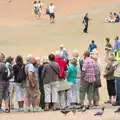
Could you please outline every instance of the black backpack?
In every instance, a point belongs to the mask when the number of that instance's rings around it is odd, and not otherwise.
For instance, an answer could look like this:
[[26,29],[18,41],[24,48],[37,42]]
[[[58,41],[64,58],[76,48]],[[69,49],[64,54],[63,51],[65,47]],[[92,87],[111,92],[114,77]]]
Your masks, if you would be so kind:
[[8,73],[8,69],[7,69],[6,65],[4,65],[4,69],[2,79],[6,81],[9,81]]
[[26,77],[25,66],[24,64],[19,70],[18,74],[17,75],[17,79],[16,77],[17,81],[17,82],[22,83],[20,82],[25,81],[27,76]]

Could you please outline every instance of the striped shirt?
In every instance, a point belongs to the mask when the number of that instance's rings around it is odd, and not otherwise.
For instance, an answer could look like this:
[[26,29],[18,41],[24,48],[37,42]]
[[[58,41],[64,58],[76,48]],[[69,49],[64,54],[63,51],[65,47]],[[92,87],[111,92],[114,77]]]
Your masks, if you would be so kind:
[[95,77],[95,70],[96,64],[95,66],[95,61],[89,57],[85,59],[83,64],[82,71],[85,72],[84,80],[90,83],[94,82],[96,80]]

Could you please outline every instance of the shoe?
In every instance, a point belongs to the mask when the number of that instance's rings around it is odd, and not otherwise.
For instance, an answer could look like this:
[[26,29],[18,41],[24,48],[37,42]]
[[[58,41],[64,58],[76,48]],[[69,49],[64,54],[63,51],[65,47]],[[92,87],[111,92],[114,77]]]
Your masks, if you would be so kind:
[[112,103],[109,99],[107,102],[103,102],[106,104],[112,104]]
[[39,107],[38,108],[34,108],[33,111],[34,112],[43,112],[44,110]]
[[27,113],[32,111],[31,110],[30,108],[29,108],[27,108],[23,111]]
[[19,112],[24,112],[23,108],[19,108],[18,111]]
[[1,107],[0,109],[0,113],[4,112],[4,111]]
[[9,109],[5,109],[5,111],[6,113],[10,113],[10,110]]
[[112,104],[112,106],[120,106],[120,104]]

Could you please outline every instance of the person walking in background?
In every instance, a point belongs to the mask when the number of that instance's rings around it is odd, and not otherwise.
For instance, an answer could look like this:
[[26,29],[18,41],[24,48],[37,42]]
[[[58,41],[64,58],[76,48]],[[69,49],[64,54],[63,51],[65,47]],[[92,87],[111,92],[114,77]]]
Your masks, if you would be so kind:
[[23,59],[22,56],[18,55],[20,56],[17,56],[15,61],[16,63],[13,67],[14,75],[14,79],[16,91],[16,99],[18,103],[18,108],[19,106],[18,111],[19,112],[23,112],[24,110],[23,106],[24,108],[24,92],[25,92],[23,87],[22,86],[22,81],[19,81],[18,79],[18,75],[20,71],[22,68],[23,67],[26,65],[23,63]]
[[84,54],[84,60],[82,70],[81,77],[80,92],[80,102],[81,106],[84,106],[85,95],[86,91],[87,93],[89,104],[89,106],[92,106],[93,95],[94,83],[96,79],[95,76],[95,61],[90,58],[90,53],[89,51],[85,51]]
[[58,77],[59,77],[58,80],[59,78],[60,88],[58,93],[60,106],[61,108],[65,108],[66,104],[65,99],[65,90],[67,89],[63,88],[62,87],[61,83],[63,83],[63,80],[64,82],[66,75],[65,77],[65,72],[68,70],[67,65],[67,64],[61,57],[61,55],[59,51],[56,51],[55,55],[56,59],[55,57],[55,62],[58,63],[60,69],[60,73]]
[[76,65],[77,67],[77,60],[75,58],[71,58],[69,67],[68,68],[68,76],[67,80],[70,85],[70,88],[67,93],[67,105],[68,107],[76,105],[77,101],[77,95],[76,84],[77,70],[78,72]]
[[116,98],[115,82],[114,72],[114,68],[113,65],[115,61],[115,57],[113,54],[111,57],[110,55],[107,61],[107,64],[105,68],[105,71],[103,76],[105,77],[103,78],[106,78],[107,85],[107,89],[109,97],[109,99],[106,103],[105,101],[105,104],[115,104]]
[[114,69],[115,69],[114,73],[115,81],[116,95],[116,104],[113,105],[115,106],[119,106],[120,104],[120,51],[118,51],[118,57],[117,61],[113,64]]
[[45,64],[45,65],[42,71],[42,77],[44,85],[45,95],[45,111],[49,111],[49,104],[51,103],[51,99],[52,97],[53,109],[54,110],[56,110],[56,106],[58,103],[58,89],[59,87],[58,76],[60,73],[59,65],[55,62],[54,63],[55,57],[55,55],[54,54],[50,54],[48,57],[50,62],[49,64]]
[[88,50],[90,53],[95,49],[97,49],[97,44],[96,46],[94,39],[93,41],[92,39],[91,44],[89,44]]
[[33,5],[33,9],[34,19],[38,18],[39,9],[38,6],[37,1],[34,1]]
[[49,7],[50,22],[51,24],[54,23],[55,23],[55,7],[52,2]]
[[84,33],[88,33],[88,25],[90,18],[89,20],[88,13],[86,13],[84,19],[83,18],[83,23],[85,26],[84,30],[83,31]]
[[39,67],[39,88],[41,93],[40,100],[40,106],[43,110],[45,107],[45,96],[44,87],[43,83],[42,74],[43,69],[46,64],[50,64],[49,63],[48,57],[44,57],[42,61],[43,65],[42,63]]
[[43,5],[41,1],[38,1],[37,5],[38,7],[38,15],[39,19],[42,13],[42,9]]

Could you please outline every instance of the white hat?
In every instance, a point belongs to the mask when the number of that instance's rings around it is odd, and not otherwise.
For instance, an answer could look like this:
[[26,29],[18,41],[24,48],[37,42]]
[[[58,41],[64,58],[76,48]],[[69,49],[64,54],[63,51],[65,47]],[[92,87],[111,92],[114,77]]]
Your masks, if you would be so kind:
[[36,60],[40,60],[40,57],[36,56],[35,59]]
[[91,53],[90,51],[91,54],[98,53],[97,49],[93,49]]

